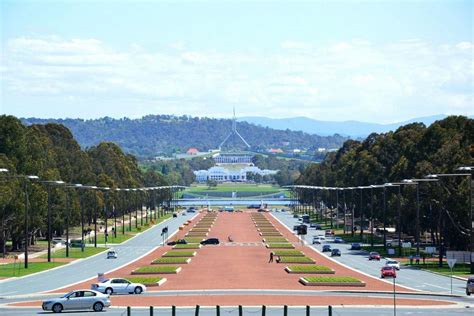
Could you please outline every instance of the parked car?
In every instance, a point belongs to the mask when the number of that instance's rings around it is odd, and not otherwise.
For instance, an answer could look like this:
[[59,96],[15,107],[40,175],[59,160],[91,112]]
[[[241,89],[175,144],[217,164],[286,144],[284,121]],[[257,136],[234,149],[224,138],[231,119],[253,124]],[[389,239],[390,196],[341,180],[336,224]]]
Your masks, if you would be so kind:
[[208,239],[207,239],[203,241],[201,241],[200,245],[215,245],[219,244],[219,239],[217,238],[210,238]]
[[172,241],[167,243],[167,245],[173,246],[177,244],[187,244],[186,240],[184,239],[177,239],[179,240]]
[[335,243],[344,243],[344,240],[340,237],[335,237],[334,240]]
[[116,251],[112,250],[111,250],[107,252],[107,259],[117,259],[118,257],[118,255]]
[[370,252],[369,255],[369,260],[375,260],[380,261],[381,257],[379,253],[377,252]]
[[400,270],[400,265],[398,261],[394,260],[387,260],[385,264],[387,266],[393,267],[397,270]]
[[321,236],[314,236],[312,242],[312,244],[322,244],[325,240],[325,238]]
[[83,245],[82,239],[72,239],[70,242],[70,247],[75,248],[82,248],[84,244]]
[[336,256],[341,256],[341,251],[339,249],[335,248],[333,249],[332,249],[331,253],[331,257]]
[[52,238],[52,240],[51,241],[53,245],[58,245],[56,244],[62,245],[66,245],[67,241],[65,239],[61,238]]
[[329,245],[323,245],[322,252],[331,252],[331,246]]
[[390,266],[385,266],[381,268],[381,278],[390,277],[396,278],[396,269],[394,267]]
[[103,282],[91,284],[91,289],[105,294],[111,295],[115,293],[118,294],[140,294],[146,291],[146,286],[140,283],[132,283],[126,279],[118,278],[113,278],[109,279],[105,279]]
[[93,310],[97,312],[101,311],[106,307],[110,307],[110,302],[109,295],[103,294],[97,291],[93,290],[76,290],[66,294],[59,298],[48,299],[42,302],[42,309],[45,311],[52,311],[56,313],[59,313],[65,310]]
[[326,236],[330,236],[334,235],[334,231],[329,229],[330,230],[326,230],[325,233]]
[[350,250],[361,250],[361,244],[359,243],[352,243],[351,246]]
[[466,284],[466,293],[469,297],[473,292],[474,294],[474,277],[469,277]]

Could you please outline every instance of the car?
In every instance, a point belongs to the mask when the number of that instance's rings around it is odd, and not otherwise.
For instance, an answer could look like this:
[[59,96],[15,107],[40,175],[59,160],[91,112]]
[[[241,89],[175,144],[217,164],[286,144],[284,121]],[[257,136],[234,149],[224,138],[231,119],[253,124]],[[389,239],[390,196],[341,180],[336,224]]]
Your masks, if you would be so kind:
[[61,238],[52,238],[51,242],[52,242],[53,245],[66,245],[67,241],[65,239]]
[[320,236],[314,236],[312,242],[312,244],[322,244],[325,240],[325,238]]
[[334,240],[335,243],[344,243],[344,240],[340,237],[335,237]]
[[299,215],[297,214],[293,214],[293,218],[299,218]]
[[397,270],[400,270],[400,265],[398,261],[394,260],[387,260],[385,264],[385,266],[388,266],[393,267]]
[[111,279],[106,279],[101,282],[92,284],[91,289],[102,293],[110,295],[114,294],[140,294],[146,291],[146,286],[140,283],[133,283],[126,279],[122,278],[109,278]]
[[187,241],[184,239],[179,239],[177,240],[166,243],[168,244],[166,245],[173,246],[177,244],[187,244]]
[[201,245],[216,245],[220,243],[218,238],[209,238],[200,242]]
[[334,235],[334,231],[329,229],[330,230],[326,230],[325,233],[326,236],[330,236]]
[[322,252],[331,252],[331,246],[329,245],[323,245]]
[[294,225],[293,230],[296,231],[297,231],[300,225]]
[[474,277],[469,277],[466,284],[466,295],[470,296],[473,292],[474,294]]
[[375,260],[380,261],[381,257],[379,253],[377,252],[370,252],[369,255],[369,260]]
[[110,307],[110,302],[109,295],[104,294],[94,290],[75,290],[66,294],[59,298],[48,299],[42,302],[42,309],[45,311],[52,311],[56,313],[59,313],[66,310],[93,310],[96,312],[100,312],[106,307]]
[[381,278],[390,277],[396,278],[396,269],[394,267],[390,266],[385,266],[381,268]]
[[339,249],[335,248],[331,250],[331,257],[336,256],[341,256],[341,251]]
[[352,243],[351,246],[350,250],[361,250],[361,244],[359,243]]
[[177,218],[178,217],[178,213],[174,212],[176,213],[173,213],[173,218]]
[[263,208],[259,208],[258,211],[259,212],[268,212],[268,210]]
[[118,255],[116,251],[112,250],[111,250],[107,252],[107,257],[105,258],[110,259],[117,259],[118,257]]
[[186,212],[189,213],[195,213],[196,211],[197,210],[193,207],[191,207],[187,209]]

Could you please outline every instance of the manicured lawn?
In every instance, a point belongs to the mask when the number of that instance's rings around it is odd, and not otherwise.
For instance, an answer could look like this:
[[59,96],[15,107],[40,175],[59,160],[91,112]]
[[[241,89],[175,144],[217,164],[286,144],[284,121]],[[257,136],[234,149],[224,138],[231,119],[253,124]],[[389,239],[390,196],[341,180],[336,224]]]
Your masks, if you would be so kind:
[[[107,250],[109,248],[103,247],[85,247],[83,252],[82,253],[81,248],[70,248],[69,251],[69,257],[72,258],[85,258]],[[66,249],[64,248],[60,248],[62,249],[55,250],[54,253],[52,251],[52,258],[66,258]],[[40,258],[47,258],[47,254],[43,254],[45,255],[40,256]]]
[[309,282],[320,283],[360,283],[362,282],[358,279],[353,277],[347,276],[306,276],[302,278]]
[[197,243],[199,243],[204,239],[202,238],[186,237],[184,238],[188,244]]
[[135,277],[127,277],[128,280],[133,283],[149,284],[154,284],[158,282],[164,278],[162,277],[137,277],[133,276]]
[[272,252],[275,254],[273,255],[282,256],[305,256],[305,254],[298,250],[276,250]]
[[[350,233],[343,234],[337,233],[336,232],[335,237],[340,237],[345,241],[349,243],[356,242],[360,242],[362,241],[370,243],[370,234],[366,233],[363,234],[362,239],[359,233],[356,232],[353,237]],[[383,238],[378,237],[374,235],[374,242],[375,244],[379,244],[379,243],[383,244]]]
[[174,246],[173,245],[173,249],[198,249],[200,248],[200,244],[178,244]]
[[309,273],[321,271],[332,271],[332,269],[326,266],[316,265],[292,265],[287,267],[293,270],[291,271],[302,273]]
[[161,257],[163,258],[159,258],[152,261],[153,264],[185,264],[188,262],[189,258],[183,257]]
[[267,185],[261,184],[262,185],[251,184],[247,184],[223,183],[225,184],[220,184],[216,187],[200,186],[194,186],[183,192],[195,193],[218,192],[267,192],[265,193],[273,192],[277,192],[283,190],[278,186]]
[[272,243],[277,242],[288,242],[288,240],[286,238],[282,237],[266,237],[264,238],[266,242]]
[[[387,249],[386,251],[383,246],[373,246],[375,247],[367,246],[362,246],[362,249],[370,252],[374,251],[375,252],[379,252],[379,254],[383,257],[390,257],[397,256],[398,258],[398,247],[389,247],[385,248]],[[402,249],[402,257],[403,257],[416,254],[416,248],[406,248]],[[394,249],[395,251],[395,255],[390,255],[388,254],[388,249]],[[421,262],[421,257],[420,260]]]
[[134,272],[141,273],[148,273],[152,274],[157,273],[155,274],[162,273],[175,273],[179,267],[177,266],[144,266],[136,269]]
[[193,251],[170,251],[163,254],[163,257],[190,257],[194,256],[195,252]]
[[24,269],[24,265],[23,261],[15,264],[12,263],[0,265],[0,277],[17,277],[26,275],[39,272],[67,264],[62,262],[29,262],[29,266],[28,269]]
[[[424,264],[422,263],[422,259],[420,259],[420,264],[418,265],[414,264],[410,265],[408,261],[401,262],[409,266],[413,267],[417,267],[421,269],[439,273],[443,274],[447,276],[451,276],[451,270],[447,264],[448,263],[444,262],[442,267],[438,267],[438,262],[427,262]],[[465,275],[469,275],[470,273],[470,265],[465,263],[456,263],[453,269],[452,275],[458,276]]]
[[308,257],[304,257],[286,256],[281,256],[279,262],[280,263],[314,263],[316,262],[312,259]]
[[293,249],[295,248],[292,244],[288,243],[268,243],[267,246],[267,248],[272,249],[276,248]]

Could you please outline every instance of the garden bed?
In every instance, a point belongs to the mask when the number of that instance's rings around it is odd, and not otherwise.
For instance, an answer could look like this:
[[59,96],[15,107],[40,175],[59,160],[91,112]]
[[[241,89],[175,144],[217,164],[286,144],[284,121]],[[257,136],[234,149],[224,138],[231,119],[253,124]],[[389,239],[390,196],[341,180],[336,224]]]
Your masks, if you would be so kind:
[[288,239],[284,237],[266,237],[262,239],[264,241],[262,242],[273,243],[280,243],[278,242],[284,243],[288,243]]
[[267,243],[266,246],[267,248],[272,249],[280,249],[278,248],[285,249],[294,249],[295,247],[290,243]]
[[165,253],[164,252],[163,257],[193,257],[197,254],[196,253],[195,251],[169,251]]
[[144,266],[136,269],[131,272],[132,275],[155,274],[176,274],[180,272],[182,268],[178,266]]
[[353,277],[345,276],[308,276],[299,278],[299,282],[306,286],[338,286],[359,287],[365,287],[366,283],[357,279]]
[[260,232],[259,234],[263,237],[283,237],[283,235],[279,232]]
[[289,273],[298,274],[304,273],[305,274],[333,274],[336,272],[330,268],[326,266],[316,265],[292,265],[294,266],[289,266],[285,267],[285,271]]
[[204,238],[194,237],[186,237],[185,236],[184,241],[185,239],[188,244],[199,244],[203,239],[204,241]]
[[299,250],[275,250],[274,252],[273,250],[274,255],[279,256],[292,256],[301,257],[305,256],[305,254]]
[[200,249],[202,247],[201,244],[196,243],[194,244],[178,244],[172,247],[172,249]]
[[191,258],[181,257],[161,257],[163,258],[159,258],[152,261],[151,264],[187,264],[191,262]]
[[309,264],[314,264],[315,262],[314,260],[308,257],[304,256],[305,257],[286,256],[280,256],[278,260],[277,259],[277,263],[290,263]]
[[127,279],[132,282],[135,283],[140,283],[148,287],[159,286],[163,285],[167,280],[166,278],[160,277],[128,277]]

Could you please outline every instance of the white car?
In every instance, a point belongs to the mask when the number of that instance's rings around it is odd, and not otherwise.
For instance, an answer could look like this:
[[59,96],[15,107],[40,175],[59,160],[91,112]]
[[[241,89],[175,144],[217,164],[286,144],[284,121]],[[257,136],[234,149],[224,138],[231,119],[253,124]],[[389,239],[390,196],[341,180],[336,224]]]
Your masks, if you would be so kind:
[[107,252],[107,259],[117,259],[118,256],[116,251],[112,250],[111,250]]
[[396,270],[400,270],[400,265],[398,261],[394,260],[387,260],[385,264],[385,266],[394,267]]
[[92,284],[90,289],[97,291],[110,295],[115,293],[120,294],[118,293],[127,294],[140,294],[146,291],[146,286],[142,284],[138,283],[132,283],[126,279],[118,278],[112,278],[110,279],[106,279],[99,283]]
[[321,236],[315,236],[314,238],[313,236],[312,244],[321,244],[326,240],[325,237]]
[[49,299],[45,300],[42,304],[42,308],[45,312],[50,310],[56,313],[59,313],[65,310],[92,310],[96,312],[100,312],[106,307],[110,307],[110,302],[109,295],[104,294],[93,290],[77,290],[70,292],[59,298]]

